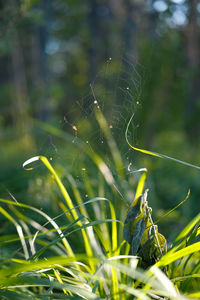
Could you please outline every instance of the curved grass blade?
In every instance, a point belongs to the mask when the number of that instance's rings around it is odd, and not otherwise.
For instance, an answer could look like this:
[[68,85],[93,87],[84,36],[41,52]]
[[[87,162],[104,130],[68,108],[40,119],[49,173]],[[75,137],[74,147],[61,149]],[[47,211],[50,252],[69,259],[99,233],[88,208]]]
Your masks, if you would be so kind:
[[28,249],[26,244],[22,228],[17,222],[4,208],[0,207],[0,213],[2,214],[15,226],[19,236],[20,242],[21,240],[22,247],[24,251],[24,255],[27,260],[29,257]]
[[[158,223],[169,215],[174,211],[180,206],[184,204],[188,199],[190,195],[190,190],[189,188],[186,198],[182,201],[176,206],[170,210],[165,214],[160,217],[160,218],[155,221],[157,222],[154,222],[154,225],[158,224]],[[177,236],[177,238],[176,241],[178,238]],[[200,217],[200,214],[199,215]]]
[[[46,245],[40,249],[33,255],[30,258],[30,260],[33,260],[39,257],[43,252],[49,248],[54,245],[61,240],[62,240],[62,237],[58,237],[60,238],[55,239],[51,242],[50,242]],[[77,220],[72,223],[69,224],[65,230],[63,230],[63,235],[65,236],[69,235],[64,233],[76,224],[76,223],[86,217],[81,215]]]
[[125,133],[125,138],[127,143],[130,147],[136,151],[141,152],[145,154],[160,158],[171,160],[178,163],[200,170],[200,167],[184,161],[170,157],[169,156],[158,153],[151,151],[140,148],[138,148],[134,146],[129,142],[128,135],[128,130],[131,122],[134,116],[134,114],[133,114],[130,119],[127,125]]
[[[57,184],[69,208],[70,209],[73,216],[74,220],[78,219],[78,215],[76,211],[77,210],[72,209],[74,208],[74,206],[70,197],[62,182],[54,169],[51,165],[47,158],[43,156],[37,156],[25,161],[23,165],[24,169],[28,165],[35,161],[40,160],[41,160],[50,172],[54,177]],[[86,251],[86,252],[88,256],[92,256],[93,254],[93,253],[89,240],[87,233],[83,230],[82,229],[82,234]],[[80,221],[77,223],[80,227],[82,225]],[[33,168],[28,168],[28,170],[31,170]],[[91,264],[91,268],[94,268],[93,264],[92,266]]]
[[1,202],[14,205],[15,206],[17,206],[30,209],[43,216],[52,226],[57,231],[59,235],[62,239],[62,241],[69,255],[73,256],[74,254],[71,248],[71,247],[66,239],[63,234],[61,230],[53,219],[48,216],[47,214],[40,210],[36,208],[29,205],[28,205],[13,201],[4,199],[0,199],[0,203]]

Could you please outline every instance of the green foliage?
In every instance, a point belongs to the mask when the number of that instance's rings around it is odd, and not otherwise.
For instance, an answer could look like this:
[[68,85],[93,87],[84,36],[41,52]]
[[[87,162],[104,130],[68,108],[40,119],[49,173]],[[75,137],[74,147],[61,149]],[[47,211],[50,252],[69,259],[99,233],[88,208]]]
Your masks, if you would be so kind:
[[[157,296],[164,298],[182,299],[181,292],[190,297],[197,297],[198,291],[194,284],[198,278],[198,269],[193,267],[200,249],[199,242],[195,242],[195,238],[199,236],[199,216],[194,219],[178,236],[170,250],[160,258],[160,249],[163,255],[166,239],[159,233],[151,218],[151,210],[148,205],[146,191],[134,201],[125,221],[124,233],[125,237],[132,245],[133,255],[128,255],[129,247],[125,241],[120,241],[120,230],[123,226],[122,222],[118,221],[113,204],[105,198],[94,198],[83,203],[80,197],[78,205],[74,205],[72,200],[57,173],[45,156],[37,156],[25,162],[24,167],[28,170],[33,169],[32,165],[41,160],[53,176],[66,203],[61,206],[65,211],[53,219],[44,212],[29,205],[14,201],[4,199],[0,199],[1,203],[10,207],[13,217],[6,208],[1,207],[0,213],[12,223],[17,230],[17,234],[11,236],[5,235],[0,238],[0,243],[3,248],[9,245],[21,243],[21,249],[15,253],[10,253],[1,259],[0,284],[0,296],[15,299],[30,299],[47,297],[49,299],[60,299],[64,298],[75,299],[131,299],[132,296],[143,299],[151,299]],[[58,226],[58,222],[64,215],[68,225]],[[36,215],[34,219],[29,218],[26,211],[34,211]],[[142,174],[138,187],[139,191],[144,185],[144,178]],[[41,216],[45,219],[45,223],[37,223],[37,215]],[[92,220],[88,209],[91,205],[95,213]],[[138,268],[140,259],[147,271]],[[184,273],[179,278],[177,269],[184,269]],[[73,237],[79,240],[79,247],[76,248]],[[160,268],[164,266],[168,266],[166,275]],[[79,192],[77,187],[73,186],[77,196]],[[32,228],[36,229],[35,234],[31,233]],[[84,245],[80,253],[80,243]],[[108,206],[101,206],[104,201]],[[107,213],[110,218],[104,218]],[[192,268],[188,275],[188,268]],[[48,223],[52,228],[48,229]],[[191,278],[193,282],[191,287]]]
[[[0,157],[1,172],[0,243],[0,298],[5,299],[130,299],[134,298],[145,299],[172,299],[199,298],[199,214],[187,224],[182,232],[178,234],[181,227],[199,211],[199,184],[198,171],[187,167],[196,165],[199,160],[199,57],[192,54],[199,53],[198,22],[198,7],[195,1],[183,1],[181,5],[172,1],[69,1],[64,0],[52,1],[24,0],[20,1],[1,1],[0,80],[0,103],[2,113],[0,117],[0,138],[1,142]],[[192,192],[189,202],[178,210],[166,213],[172,207],[176,208],[190,187]],[[149,202],[153,209],[152,216],[145,194],[146,169],[138,169],[139,165],[147,167],[150,173],[147,183],[149,190]],[[24,164],[27,169],[29,163],[37,165],[31,174],[22,170],[21,163],[31,156],[35,157]],[[181,10],[186,19],[185,24],[177,25],[174,16]],[[161,2],[167,7],[162,12],[155,8]],[[165,255],[165,237],[161,235],[163,231],[168,240],[168,251]],[[171,157],[181,158],[186,166],[171,163],[180,161]],[[130,148],[144,153],[137,153],[128,148],[124,138],[124,131]],[[162,215],[166,216],[164,222],[153,222],[152,218],[162,220]],[[132,205],[125,220],[127,208],[133,201]],[[133,122],[129,117],[134,113]],[[150,154],[149,158],[142,154]]]

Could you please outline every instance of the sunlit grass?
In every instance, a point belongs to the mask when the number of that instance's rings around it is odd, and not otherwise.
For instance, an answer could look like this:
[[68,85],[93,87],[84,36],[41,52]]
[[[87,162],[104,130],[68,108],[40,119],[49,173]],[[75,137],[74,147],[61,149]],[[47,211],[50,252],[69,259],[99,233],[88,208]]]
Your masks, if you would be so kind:
[[[104,117],[97,111],[97,119],[106,137],[115,168],[115,175],[101,156],[93,151],[78,139],[75,146],[80,148],[92,161],[96,169],[96,187],[91,182],[90,177],[85,174],[82,188],[78,186],[72,174],[65,170],[63,166],[53,166],[45,156],[35,156],[24,163],[24,168],[31,171],[40,161],[44,165],[53,179],[52,186],[55,182],[60,193],[56,200],[57,206],[61,209],[59,214],[53,216],[34,206],[13,200],[0,199],[0,212],[6,222],[10,224],[16,232],[6,232],[0,239],[0,245],[2,250],[0,276],[0,298],[5,299],[132,299],[175,299],[198,298],[200,294],[199,287],[200,254],[199,230],[200,218],[199,214],[180,232],[174,242],[160,259],[144,270],[141,267],[141,258],[136,255],[131,255],[130,246],[123,238],[122,234],[124,225],[126,207],[122,197],[121,191],[126,195],[129,184],[123,169],[123,161]],[[135,200],[143,193],[146,178],[147,170],[143,168],[143,172],[137,185],[135,193]],[[70,137],[61,131],[49,126],[39,124],[47,131],[69,141]],[[70,192],[63,183],[63,179],[59,174],[57,167],[63,171],[63,177],[68,180]],[[89,197],[84,201],[82,190]]]

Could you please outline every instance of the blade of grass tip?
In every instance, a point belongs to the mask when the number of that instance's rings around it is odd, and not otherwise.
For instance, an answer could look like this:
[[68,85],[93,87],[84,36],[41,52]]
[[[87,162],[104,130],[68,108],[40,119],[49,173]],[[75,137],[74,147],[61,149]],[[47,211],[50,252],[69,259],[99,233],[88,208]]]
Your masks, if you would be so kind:
[[[31,158],[23,163],[23,168],[26,170],[31,170],[34,168],[27,168],[27,165],[29,165],[34,162],[40,159],[47,168],[53,176],[57,184],[58,185],[61,192],[70,210],[71,209],[74,207],[71,199],[67,191],[61,181],[59,177],[51,165],[46,157],[42,156],[38,156]],[[77,220],[78,216],[75,210],[72,210],[72,213],[75,220],[76,218]]]
[[194,165],[184,161],[170,157],[169,156],[154,152],[140,148],[138,148],[134,146],[129,142],[128,135],[128,130],[131,122],[134,116],[134,114],[133,114],[130,119],[127,125],[125,133],[125,138],[127,143],[133,150],[144,153],[145,154],[160,158],[167,159],[167,160],[171,160],[178,163],[200,170],[200,167],[196,165]]
[[[145,169],[143,174],[142,174],[138,183],[135,195],[135,199],[136,199],[143,193],[144,185],[146,180],[147,170]],[[133,203],[134,205],[134,200]]]
[[[33,158],[26,161],[23,165],[24,168],[29,164],[37,160],[41,160],[50,172],[54,177],[64,198],[65,199],[68,206],[74,218],[74,220],[78,219],[78,215],[75,209],[71,199],[67,191],[61,181],[59,177],[51,165],[46,157],[42,156],[36,156],[38,157],[33,157]],[[86,252],[88,256],[93,256],[92,248],[91,248],[89,240],[87,235],[85,231],[83,230],[81,230],[85,246]],[[78,222],[79,227],[80,226],[82,225],[81,222]],[[91,268],[94,269],[94,267],[95,266],[91,265]]]
[[109,146],[117,171],[118,174],[123,178],[125,178],[124,169],[124,167],[121,156],[115,141],[111,133],[110,127],[109,127],[107,122],[105,118],[100,109],[96,109],[95,111],[95,115],[98,122],[107,140],[107,142]]
[[4,208],[0,207],[0,213],[1,213],[15,226],[19,236],[22,246],[24,253],[25,259],[28,259],[29,257],[28,249],[26,244],[23,232],[21,227],[16,221]]
[[171,263],[179,259],[192,253],[194,253],[200,251],[200,242],[197,242],[193,244],[175,252],[168,252],[164,255],[161,257],[160,261],[158,261],[155,265],[158,267],[169,265]]

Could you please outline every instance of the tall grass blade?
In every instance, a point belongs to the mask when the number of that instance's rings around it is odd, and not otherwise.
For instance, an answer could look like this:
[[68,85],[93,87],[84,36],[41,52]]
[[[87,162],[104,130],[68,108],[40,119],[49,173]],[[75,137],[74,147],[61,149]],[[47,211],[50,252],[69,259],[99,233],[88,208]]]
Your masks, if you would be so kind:
[[[51,165],[46,157],[42,156],[36,156],[24,162],[23,166],[24,168],[31,163],[38,160],[41,160],[50,172],[54,177],[56,182],[57,183],[62,194],[73,216],[74,220],[78,219],[78,215],[75,209],[71,199],[68,193],[59,177],[56,172]],[[93,252],[90,244],[89,239],[85,231],[83,229],[81,232],[82,234],[85,246],[86,252],[88,256],[92,256],[93,254]],[[80,227],[82,225],[80,221],[79,220],[78,224]],[[91,265],[92,268],[95,268],[93,267],[95,266]],[[27,170],[31,170],[31,168],[30,168]]]
[[133,114],[130,119],[127,125],[125,133],[125,138],[127,143],[130,147],[136,151],[141,152],[145,154],[160,158],[171,160],[178,163],[194,168],[200,170],[200,167],[196,165],[194,165],[184,161],[170,157],[169,156],[154,152],[140,148],[138,148],[134,146],[129,142],[128,135],[128,130],[131,122],[134,116],[134,114]]

